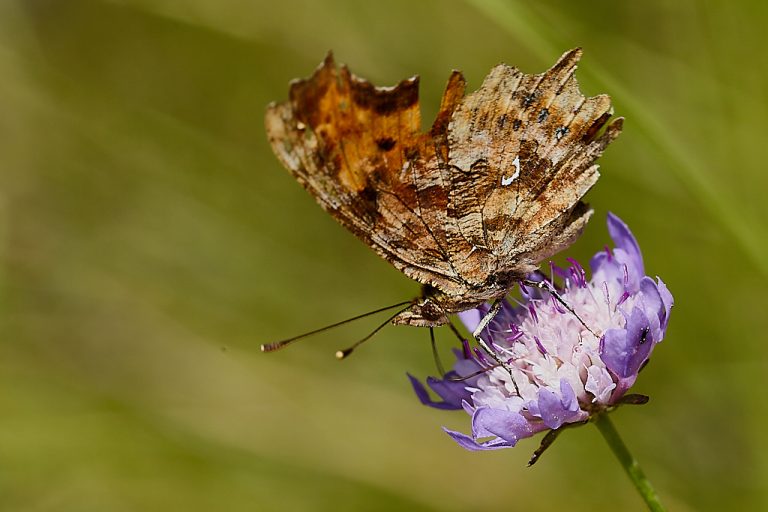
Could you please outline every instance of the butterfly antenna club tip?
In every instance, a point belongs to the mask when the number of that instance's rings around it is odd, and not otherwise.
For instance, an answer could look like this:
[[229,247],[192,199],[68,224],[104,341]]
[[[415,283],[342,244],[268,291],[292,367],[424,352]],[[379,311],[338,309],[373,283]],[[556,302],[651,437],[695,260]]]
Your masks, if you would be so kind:
[[349,356],[355,349],[373,337],[382,329],[393,321],[397,316],[410,307],[411,301],[408,301],[403,304],[409,304],[406,308],[399,310],[385,321],[379,325],[372,331],[370,333],[347,348],[336,352],[336,359],[342,360]]
[[354,348],[351,347],[343,350],[337,350],[335,354],[335,356],[338,360],[342,360],[345,359],[353,352]]
[[278,342],[275,342],[271,343],[261,344],[260,347],[261,352],[266,353],[277,351],[285,345],[286,344]]

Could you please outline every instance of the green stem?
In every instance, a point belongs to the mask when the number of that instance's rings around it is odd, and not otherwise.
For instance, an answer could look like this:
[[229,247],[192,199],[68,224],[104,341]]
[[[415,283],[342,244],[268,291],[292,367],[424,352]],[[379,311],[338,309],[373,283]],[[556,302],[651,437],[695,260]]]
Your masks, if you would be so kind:
[[603,413],[598,415],[595,420],[595,424],[627,473],[630,479],[647,505],[650,510],[654,512],[665,512],[664,508],[661,504],[658,497],[651,484],[644,474],[638,463],[634,458],[625,445],[607,414]]

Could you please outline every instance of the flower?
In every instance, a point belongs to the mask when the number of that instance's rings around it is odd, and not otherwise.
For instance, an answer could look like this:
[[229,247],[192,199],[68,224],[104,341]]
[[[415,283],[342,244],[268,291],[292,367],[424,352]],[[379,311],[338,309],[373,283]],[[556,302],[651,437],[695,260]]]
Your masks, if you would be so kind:
[[[426,405],[442,409],[463,409],[472,416],[471,435],[444,429],[460,446],[470,450],[485,450],[513,447],[519,440],[545,430],[555,430],[569,424],[581,423],[619,403],[633,384],[655,347],[664,337],[673,301],[672,296],[663,281],[646,276],[639,246],[626,224],[610,212],[606,223],[616,248],[599,251],[590,262],[592,277],[588,281],[585,271],[577,261],[569,259],[570,267],[564,270],[550,262],[551,278],[537,272],[520,285],[522,300],[505,301],[501,309],[481,335],[495,353],[493,358],[478,348],[471,349],[466,341],[456,355],[455,367],[441,379],[429,377],[426,385],[441,398],[435,402],[422,382],[409,375],[418,398]],[[461,313],[459,317],[471,332],[490,307],[484,306]],[[559,277],[563,284],[557,287],[554,276]]]

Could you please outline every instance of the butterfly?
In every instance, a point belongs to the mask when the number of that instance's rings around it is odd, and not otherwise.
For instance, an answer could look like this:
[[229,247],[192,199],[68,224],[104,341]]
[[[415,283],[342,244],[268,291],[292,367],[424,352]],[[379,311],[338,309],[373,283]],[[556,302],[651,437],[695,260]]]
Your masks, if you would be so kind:
[[265,122],[268,139],[277,158],[329,214],[399,270],[423,285],[424,293],[391,318],[391,323],[431,327],[449,323],[449,316],[491,302],[500,307],[500,301],[542,261],[570,245],[579,236],[593,212],[581,199],[599,178],[597,159],[622,130],[622,117],[609,122],[613,112],[609,96],[584,97],[574,76],[582,50],[569,50],[545,73],[531,76],[504,64],[493,67],[477,91],[465,95],[466,81],[459,71],[451,73],[436,117],[429,131],[422,132],[418,93],[419,77],[409,78],[392,87],[377,87],[351,73],[346,66],[337,67],[330,53],[310,78],[291,81],[288,101],[268,105]]

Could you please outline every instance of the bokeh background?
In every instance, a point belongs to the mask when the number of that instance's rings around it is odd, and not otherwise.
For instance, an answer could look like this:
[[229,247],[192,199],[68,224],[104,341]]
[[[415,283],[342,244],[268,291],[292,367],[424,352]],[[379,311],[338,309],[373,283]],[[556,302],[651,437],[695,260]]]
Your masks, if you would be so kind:
[[[457,448],[438,427],[468,430],[467,416],[424,408],[413,397],[404,372],[424,376],[435,373],[426,330],[391,327],[342,364],[332,354],[368,332],[380,319],[363,320],[270,356],[259,353],[258,345],[412,297],[419,289],[332,220],[275,160],[265,141],[263,114],[268,101],[286,99],[289,79],[308,75],[330,48],[357,73],[385,86],[420,73],[425,123],[433,116],[450,69],[463,69],[473,89],[492,66],[503,61],[529,72],[542,72],[566,49],[581,45],[586,52],[577,75],[587,94],[610,93],[627,125],[602,160],[603,178],[588,197],[597,214],[569,255],[585,260],[608,240],[603,217],[610,209],[625,218],[641,242],[649,273],[662,276],[677,298],[670,330],[634,389],[653,396],[648,406],[619,409],[613,418],[671,510],[768,510],[768,407],[765,389],[768,372],[768,281],[767,3],[476,0],[375,2],[316,0],[3,0],[0,4],[0,319],[0,509],[11,511],[561,510],[640,510],[644,508],[594,426],[571,430],[531,470],[524,466],[538,440],[526,440],[513,450],[475,454]],[[453,339],[441,330],[438,337],[446,355]]]

